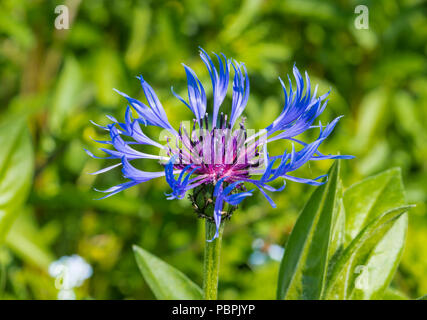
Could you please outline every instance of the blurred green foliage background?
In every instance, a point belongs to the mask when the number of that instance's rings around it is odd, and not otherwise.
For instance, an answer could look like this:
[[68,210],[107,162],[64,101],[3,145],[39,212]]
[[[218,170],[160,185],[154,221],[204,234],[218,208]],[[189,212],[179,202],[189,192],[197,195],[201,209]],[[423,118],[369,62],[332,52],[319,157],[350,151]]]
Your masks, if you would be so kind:
[[[89,158],[82,149],[87,148],[95,152],[98,145],[91,140],[105,137],[88,120],[106,125],[105,113],[123,119],[126,103],[112,88],[116,88],[144,101],[142,91],[135,76],[141,74],[155,89],[173,125],[190,118],[190,112],[170,92],[171,85],[185,97],[186,81],[182,61],[195,70],[211,97],[210,78],[198,56],[198,45],[209,51],[221,52],[246,64],[251,82],[251,94],[246,111],[248,128],[264,128],[278,115],[283,105],[283,95],[278,76],[285,78],[295,62],[299,69],[308,71],[313,82],[319,84],[320,94],[332,89],[329,104],[321,119],[324,124],[340,114],[344,115],[333,135],[320,149],[325,153],[354,154],[356,159],[343,162],[344,186],[391,167],[401,167],[407,192],[407,201],[418,205],[411,211],[407,243],[402,262],[392,285],[412,299],[427,293],[427,220],[426,211],[427,189],[427,29],[425,0],[334,1],[292,0],[199,1],[195,0],[171,1],[91,0],[73,1],[1,0],[0,5],[0,118],[12,138],[15,128],[27,125],[30,133],[8,145],[0,145],[0,158],[14,148],[19,148],[15,159],[24,163],[25,170],[17,170],[13,176],[24,198],[28,189],[29,196],[25,203],[7,214],[0,214],[0,299],[56,299],[57,291],[47,269],[49,263],[64,255],[79,254],[93,266],[94,274],[77,292],[77,298],[110,299],[153,299],[152,294],[140,275],[130,245],[137,244],[175,266],[200,284],[202,271],[203,224],[192,211],[189,201],[166,201],[164,195],[169,189],[165,181],[158,179],[128,190],[106,200],[94,201],[99,195],[92,188],[106,188],[124,181],[119,169],[100,176],[87,175],[111,163]],[[220,272],[220,298],[263,299],[274,298],[279,262],[269,258],[259,265],[249,263],[255,238],[265,241],[259,251],[268,252],[269,245],[285,243],[294,221],[314,187],[289,182],[284,192],[271,195],[278,206],[273,210],[260,193],[248,198],[226,226]],[[70,30],[55,30],[55,5],[67,4],[70,14]],[[359,30],[354,27],[354,9],[360,3],[369,7],[369,30]],[[301,170],[301,176],[314,177],[326,171],[331,161],[315,162]],[[30,169],[34,153],[34,179],[28,186],[19,184]],[[158,170],[158,163],[147,161],[142,164],[145,170]],[[160,132],[146,128],[155,139]],[[275,152],[283,151],[283,145],[278,145]],[[2,167],[0,176],[6,174]]]

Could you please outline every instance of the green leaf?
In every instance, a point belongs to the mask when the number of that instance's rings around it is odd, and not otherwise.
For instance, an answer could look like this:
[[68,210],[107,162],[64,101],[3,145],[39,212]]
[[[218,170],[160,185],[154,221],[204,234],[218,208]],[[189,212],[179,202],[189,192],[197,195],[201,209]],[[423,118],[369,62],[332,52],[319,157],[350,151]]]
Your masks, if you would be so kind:
[[382,297],[382,300],[409,300],[408,296],[404,293],[396,289],[395,289],[390,288],[386,289]]
[[0,124],[0,144],[1,148],[0,157],[0,242],[2,242],[17,214],[18,210],[26,200],[33,176],[34,159],[31,139],[27,128],[23,120],[8,117],[7,119]]
[[388,94],[387,89],[380,87],[365,95],[360,103],[357,116],[358,120],[356,132],[352,146],[353,150],[357,152],[365,151],[372,145],[374,138],[386,126],[382,126],[382,124],[386,119],[385,115],[387,111],[387,106]]
[[[375,176],[366,179],[350,187],[344,194],[344,204],[346,212],[346,243],[349,243],[360,231],[364,227],[371,221],[383,213],[394,208],[401,206],[405,203],[403,186],[401,176],[400,169],[391,169]],[[352,293],[348,292],[350,299],[380,299],[386,289],[389,285],[400,261],[404,246],[406,236],[407,224],[407,215],[405,214],[397,220],[387,233],[386,232],[373,249],[363,267],[359,267],[359,277],[358,281],[366,281],[366,285],[361,285],[354,288]]]
[[375,256],[377,247],[382,240],[395,225],[402,217],[402,215],[412,206],[405,206],[393,209],[379,216],[369,223],[356,237],[345,250],[338,261],[335,265],[328,282],[327,288],[323,298],[330,299],[336,299],[341,300],[350,298],[356,286],[362,290],[370,285],[369,268],[370,259]]
[[125,80],[123,67],[121,59],[117,52],[113,50],[105,48],[95,51],[92,69],[94,83],[96,87],[96,98],[101,104],[114,106],[119,104],[120,99],[120,95],[113,92],[112,88],[120,88],[125,87],[124,84]]
[[332,231],[328,255],[329,259],[334,259],[334,257],[339,255],[342,251],[344,247],[345,233],[345,210],[342,199],[342,189],[343,191],[342,185],[340,180],[337,186],[337,190],[336,199],[333,217],[332,226]]
[[42,269],[47,270],[51,262],[54,261],[54,257],[44,236],[43,232],[44,230],[39,227],[34,216],[34,212],[29,209],[25,208],[20,213],[14,222],[7,235],[5,241],[5,243],[10,250],[12,250],[15,255],[19,257],[25,262]]
[[333,216],[332,231],[329,248],[328,259],[328,266],[326,284],[334,267],[341,255],[344,249],[345,229],[345,210],[342,199],[342,187],[340,182],[337,192],[337,200],[338,208],[334,210]]
[[408,223],[408,218],[407,214],[403,214],[400,218],[396,220],[391,228],[378,243],[370,255],[364,266],[366,274],[367,285],[358,288],[354,288],[352,293],[350,299],[376,300],[382,297],[384,292],[391,282],[400,261],[403,251]]
[[59,134],[63,129],[65,120],[73,114],[80,103],[81,97],[82,85],[81,87],[82,77],[80,67],[76,59],[72,56],[68,56],[65,60],[63,69],[58,79],[55,94],[52,103],[52,107],[49,113],[49,126],[52,132]]
[[427,300],[427,294],[425,295],[420,297],[415,300]]
[[133,15],[132,24],[131,35],[129,40],[129,44],[124,57],[126,64],[132,69],[137,68],[141,63],[146,56],[145,52],[147,39],[149,35],[150,24],[152,17],[152,12],[150,8],[147,4],[141,4],[141,6],[134,8],[132,14]]
[[133,248],[138,266],[144,278],[158,300],[202,300],[203,298],[202,290],[186,276],[181,272],[138,246],[134,245]]
[[394,168],[356,183],[346,190],[344,194],[344,204],[346,211],[346,244],[350,243],[356,236],[370,221],[386,211],[401,206],[405,204],[403,184],[401,178],[401,173],[399,168]]
[[[339,173],[340,161],[336,161],[329,171],[329,177],[328,182],[317,188],[310,198],[296,222],[286,246],[284,255],[280,266],[277,293],[277,299],[320,299],[325,285],[328,263],[328,256],[332,247],[339,247],[339,240],[336,235],[333,242],[333,230],[334,225],[338,225],[339,219],[335,218],[338,210],[338,201],[340,192]],[[331,246],[332,241],[335,245]],[[338,230],[335,234],[339,234]]]

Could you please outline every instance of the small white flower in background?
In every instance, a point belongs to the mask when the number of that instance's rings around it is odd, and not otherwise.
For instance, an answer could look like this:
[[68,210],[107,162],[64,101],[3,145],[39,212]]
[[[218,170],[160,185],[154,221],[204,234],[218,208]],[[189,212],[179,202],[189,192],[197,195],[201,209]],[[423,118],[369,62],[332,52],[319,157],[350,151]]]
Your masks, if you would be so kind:
[[252,243],[252,248],[255,250],[261,249],[265,244],[263,239],[259,238],[255,239]]
[[81,286],[86,279],[90,278],[93,272],[92,268],[83,258],[75,254],[70,256],[64,256],[50,264],[49,269],[49,274],[55,278],[55,285],[58,290],[60,290],[58,294],[58,299],[63,300],[73,300],[76,298],[73,289],[74,288]]
[[266,243],[262,238],[256,238],[252,243],[252,247],[253,251],[249,258],[249,264],[255,266],[264,264],[271,259],[277,261],[281,261],[284,253],[284,248],[277,244],[272,244]]
[[74,300],[76,299],[76,295],[74,291],[74,290],[70,289],[72,290],[60,290],[58,293],[58,297],[57,295],[58,300]]
[[268,249],[268,253],[271,259],[278,261],[282,261],[281,260],[284,254],[284,248],[276,244],[271,244]]

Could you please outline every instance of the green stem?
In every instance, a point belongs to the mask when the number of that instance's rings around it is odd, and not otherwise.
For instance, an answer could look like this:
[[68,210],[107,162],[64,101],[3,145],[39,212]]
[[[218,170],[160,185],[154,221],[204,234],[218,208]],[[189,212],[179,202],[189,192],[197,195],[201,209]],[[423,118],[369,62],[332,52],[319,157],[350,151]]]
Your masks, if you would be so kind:
[[[219,229],[219,236],[214,241],[210,242],[206,241],[205,244],[204,261],[203,284],[204,300],[216,300],[217,298],[220,255],[222,237],[224,226],[224,222],[222,222]],[[216,230],[216,224],[206,219],[205,230],[206,240],[211,240],[215,234]]]

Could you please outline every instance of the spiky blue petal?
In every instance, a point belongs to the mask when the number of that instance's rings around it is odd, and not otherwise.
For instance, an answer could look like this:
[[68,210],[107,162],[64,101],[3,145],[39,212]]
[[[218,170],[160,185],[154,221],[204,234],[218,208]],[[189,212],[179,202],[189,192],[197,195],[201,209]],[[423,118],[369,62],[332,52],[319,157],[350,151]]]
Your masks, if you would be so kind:
[[220,106],[224,100],[227,92],[229,81],[229,62],[225,56],[226,55],[221,54],[221,57],[215,53],[214,54],[217,58],[219,66],[219,73],[217,70],[212,60],[206,52],[206,51],[201,48],[200,56],[207,68],[210,75],[213,89],[213,106],[212,127],[217,127],[217,120]]
[[165,112],[158,98],[154,91],[148,83],[144,80],[142,76],[137,77],[140,81],[145,95],[147,100],[150,107],[149,107],[136,99],[130,97],[126,94],[114,88],[115,91],[127,99],[130,104],[136,111],[141,118],[144,124],[153,126],[157,126],[165,129],[169,131],[174,134],[176,133],[175,129],[171,126],[168,120]]
[[193,113],[196,119],[199,123],[199,125],[201,124],[200,120],[205,116],[206,110],[206,103],[207,103],[205,91],[202,84],[198,78],[193,70],[187,66],[183,64],[187,76],[188,92],[188,97],[189,101],[188,103],[181,97],[172,90],[173,94],[190,109]]
[[245,108],[248,101],[250,88],[249,79],[245,65],[242,63],[240,64],[236,62],[231,62],[235,72],[233,83],[233,88],[232,107],[229,127],[232,129],[238,117],[241,115]]

